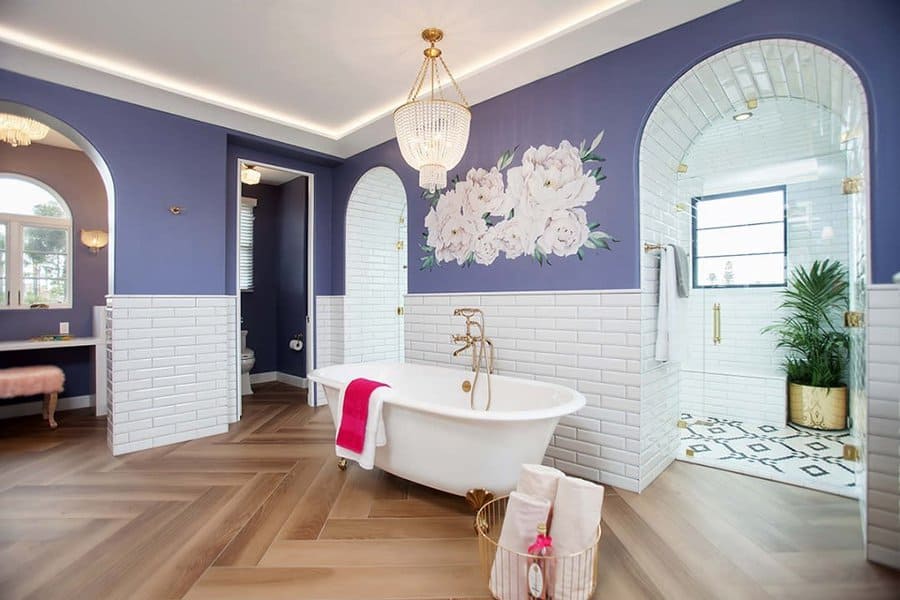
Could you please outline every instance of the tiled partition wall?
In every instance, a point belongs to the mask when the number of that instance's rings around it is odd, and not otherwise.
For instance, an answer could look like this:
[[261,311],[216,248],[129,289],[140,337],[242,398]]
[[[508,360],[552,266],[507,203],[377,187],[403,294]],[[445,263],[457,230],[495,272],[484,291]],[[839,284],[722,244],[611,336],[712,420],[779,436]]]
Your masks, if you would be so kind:
[[496,346],[496,373],[557,383],[575,388],[585,395],[588,405],[575,415],[562,418],[549,448],[545,462],[571,474],[635,491],[641,489],[641,454],[640,295],[636,290],[575,293],[445,294],[412,294],[406,296],[406,362],[467,367],[472,359],[468,355],[452,358],[451,334],[462,332],[464,320],[452,316],[453,308],[467,306],[479,307],[485,312],[487,334]]
[[[658,362],[654,359],[657,319],[660,251],[654,250],[641,253],[641,359],[643,384],[641,401],[642,417],[642,433],[641,480],[645,487],[670,464],[679,448],[679,431],[676,426],[679,415],[680,362],[676,361]],[[679,238],[678,215],[673,206],[679,190],[675,174],[679,160],[679,150],[668,147],[659,141],[670,139],[651,118],[641,142],[639,170],[640,192],[640,230],[642,243],[658,244],[683,243]],[[683,315],[687,307],[686,302],[679,298],[675,309]],[[683,323],[683,319],[676,319],[677,323]]]
[[109,296],[107,300],[108,338],[108,441],[114,456],[126,453],[226,432],[236,413],[236,354],[235,298],[230,296]]
[[869,293],[868,360],[868,417],[867,448],[868,478],[867,503],[867,553],[870,560],[900,568],[900,440],[900,338],[900,287],[893,285],[870,286]]
[[[344,357],[344,296],[327,296],[321,295],[316,297],[316,367],[324,367],[345,362]],[[320,399],[324,399],[324,394],[320,394]]]

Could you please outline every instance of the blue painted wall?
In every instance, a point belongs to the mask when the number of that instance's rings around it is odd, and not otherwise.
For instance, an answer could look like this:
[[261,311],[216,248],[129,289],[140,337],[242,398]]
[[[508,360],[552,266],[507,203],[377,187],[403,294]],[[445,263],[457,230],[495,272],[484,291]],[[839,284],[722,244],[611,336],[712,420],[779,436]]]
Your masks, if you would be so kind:
[[639,287],[638,149],[643,126],[656,101],[681,74],[708,56],[733,45],[764,37],[792,37],[820,44],[846,59],[858,71],[868,92],[872,146],[872,281],[886,284],[900,267],[900,238],[894,231],[900,223],[900,202],[896,200],[900,171],[893,166],[900,153],[900,63],[900,3],[892,0],[747,0],[735,5],[507,93],[473,107],[472,130],[468,149],[456,172],[464,173],[471,167],[494,165],[500,151],[518,144],[522,147],[590,139],[601,129],[607,131],[599,152],[608,159],[605,166],[607,177],[588,213],[621,241],[611,253],[590,252],[583,263],[574,258],[556,260],[550,268],[522,258],[512,261],[501,259],[489,267],[446,264],[429,272],[417,271],[426,205],[420,196],[416,173],[403,162],[394,140],[354,156],[335,170],[332,290],[344,293],[344,227],[347,201],[357,179],[372,166],[385,165],[399,173],[409,194],[409,292],[594,289]]
[[280,209],[278,218],[279,234],[278,266],[279,270],[278,295],[278,329],[276,333],[276,345],[278,356],[278,371],[301,377],[306,376],[306,346],[299,352],[290,350],[289,341],[298,333],[303,334],[305,339],[308,291],[307,280],[307,214],[308,182],[305,177],[300,177],[282,185]]
[[[234,292],[234,202],[236,171],[231,148],[243,147],[249,154],[270,158],[277,163],[318,174],[316,197],[322,205],[323,222],[316,232],[324,247],[330,246],[330,177],[337,160],[317,153],[239,133],[212,125],[9,72],[0,69],[0,99],[27,105],[59,118],[88,139],[105,160],[112,174],[115,191],[115,294],[221,294]],[[330,291],[330,258],[324,252],[325,260],[316,267],[322,269],[323,293]],[[169,205],[180,205],[186,210],[177,218],[168,212]]]
[[241,292],[241,304],[242,328],[248,331],[247,341],[248,347],[254,350],[256,359],[252,373],[277,371],[276,335],[278,324],[277,314],[278,288],[278,218],[281,190],[279,186],[259,184],[251,186],[242,185],[242,196],[256,198],[258,202],[254,214],[254,290],[250,292]]
[[[900,3],[884,0],[853,2],[846,0],[748,0],[475,106],[471,145],[459,169],[492,164],[499,152],[513,145],[557,144],[562,138],[577,142],[605,128],[607,135],[601,148],[608,175],[595,202],[598,220],[621,241],[612,253],[592,252],[583,263],[568,259],[543,268],[526,261],[500,261],[491,267],[464,270],[450,265],[425,274],[416,270],[425,205],[418,196],[415,173],[402,162],[393,141],[373,148],[334,168],[340,162],[318,154],[5,71],[0,71],[0,99],[27,104],[62,119],[90,140],[110,166],[116,193],[116,293],[226,293],[234,291],[234,199],[238,151],[246,158],[316,173],[316,294],[343,293],[344,222],[347,199],[357,178],[370,167],[384,163],[399,172],[410,194],[410,291],[633,288],[638,286],[637,150],[643,124],[656,100],[679,75],[705,57],[734,44],[763,37],[797,37],[818,43],[840,54],[858,70],[869,93],[872,142],[873,281],[886,283],[900,266],[900,238],[893,233],[900,216],[895,190],[900,189],[900,171],[892,165],[900,150],[900,80],[897,76],[900,36],[896,35]],[[166,210],[171,203],[185,206],[186,214],[175,219]]]
[[[0,98],[31,106],[61,119],[87,138],[102,156],[112,174],[115,191],[115,270],[116,292],[121,294],[164,293],[222,294],[225,285],[224,215],[226,132],[222,128],[0,70]],[[184,215],[177,217],[169,214],[167,207],[174,204],[185,207]]]

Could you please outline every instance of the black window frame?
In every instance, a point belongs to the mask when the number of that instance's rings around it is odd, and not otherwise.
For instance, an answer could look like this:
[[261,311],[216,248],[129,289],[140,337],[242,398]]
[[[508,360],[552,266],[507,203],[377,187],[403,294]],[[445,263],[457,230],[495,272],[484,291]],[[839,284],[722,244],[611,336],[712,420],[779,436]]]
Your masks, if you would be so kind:
[[[692,271],[692,289],[762,288],[773,287],[787,287],[788,255],[787,185],[771,186],[703,196],[692,197],[691,202]],[[701,285],[698,281],[698,263],[699,259],[697,245],[697,206],[699,202],[727,198],[731,198],[780,191],[782,198],[783,247],[784,265],[781,283]],[[766,221],[757,223],[744,223],[733,225],[704,228],[699,231],[718,229],[725,229],[777,223],[779,221]],[[761,252],[759,253],[751,253],[705,256],[703,258],[774,255],[778,252]]]

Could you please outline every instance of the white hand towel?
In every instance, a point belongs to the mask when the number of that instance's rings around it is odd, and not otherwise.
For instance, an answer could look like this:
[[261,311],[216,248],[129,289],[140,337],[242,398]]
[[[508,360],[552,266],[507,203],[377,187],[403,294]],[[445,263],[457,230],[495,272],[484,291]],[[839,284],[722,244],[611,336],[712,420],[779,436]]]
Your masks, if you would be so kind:
[[514,491],[510,493],[499,541],[499,547],[491,570],[490,588],[495,597],[505,600],[526,600],[528,596],[527,571],[527,559],[511,552],[507,552],[503,548],[524,554],[536,538],[538,525],[546,523],[550,508],[550,501]]
[[669,361],[672,356],[673,333],[676,325],[676,309],[677,287],[675,259],[675,250],[670,246],[666,246],[661,250],[659,274],[657,324],[657,334],[655,348],[655,361]]
[[[371,393],[369,399],[369,406],[363,450],[359,454],[335,444],[335,450],[338,457],[356,461],[360,467],[369,470],[373,469],[376,448],[386,445],[387,441],[382,412],[385,397],[392,393],[391,387],[379,387]],[[338,419],[335,430],[340,431],[340,420],[342,420],[344,396],[347,388],[346,384],[341,392],[336,412]]]
[[554,554],[558,557],[555,581],[555,598],[561,600],[584,600],[588,598],[592,587],[593,550],[574,558],[565,558],[566,556],[581,552],[591,547],[597,535],[597,529],[600,523],[604,491],[603,486],[584,480],[572,477],[567,477],[559,481],[555,504],[553,521],[550,533],[553,540]]
[[523,464],[517,486],[517,492],[545,499],[551,503],[555,500],[557,491],[557,486],[560,479],[566,477],[563,472],[555,468],[537,464]]

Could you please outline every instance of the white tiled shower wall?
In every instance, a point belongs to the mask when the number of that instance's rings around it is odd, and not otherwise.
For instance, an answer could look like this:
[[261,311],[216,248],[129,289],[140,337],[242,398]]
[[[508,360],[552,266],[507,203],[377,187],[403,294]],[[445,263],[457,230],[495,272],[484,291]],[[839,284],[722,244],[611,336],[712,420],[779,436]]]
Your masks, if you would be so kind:
[[641,442],[640,294],[636,291],[606,291],[578,293],[440,294],[411,294],[406,296],[406,362],[469,368],[471,355],[452,358],[451,334],[463,332],[463,319],[451,316],[454,307],[480,307],[485,313],[486,328],[496,347],[496,373],[557,383],[575,388],[585,395],[588,405],[575,415],[562,418],[547,453],[546,462],[568,473],[635,491],[641,489],[641,466],[643,450]]
[[868,338],[868,392],[867,455],[868,477],[867,504],[867,555],[872,560],[900,569],[900,444],[897,439],[900,434],[900,287],[893,284],[869,287]]
[[361,362],[403,359],[403,317],[396,312],[406,292],[407,272],[405,266],[407,255],[406,195],[402,183],[396,173],[386,167],[376,167],[364,174],[353,189],[347,209],[346,236],[346,296],[343,302],[345,324],[342,362]]
[[114,456],[126,453],[226,432],[236,413],[236,343],[235,298],[230,296],[111,296],[107,297],[108,441]]

